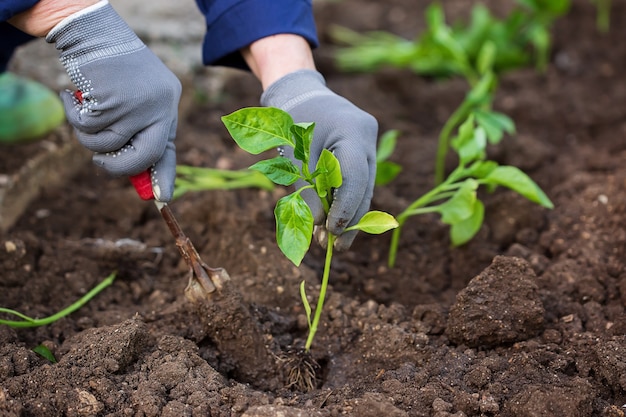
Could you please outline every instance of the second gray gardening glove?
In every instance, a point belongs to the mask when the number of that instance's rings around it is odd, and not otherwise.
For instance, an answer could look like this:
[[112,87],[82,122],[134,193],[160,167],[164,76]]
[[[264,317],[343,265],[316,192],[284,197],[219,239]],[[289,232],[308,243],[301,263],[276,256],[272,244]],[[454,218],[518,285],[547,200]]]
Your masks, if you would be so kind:
[[[282,77],[267,88],[261,96],[261,105],[276,107],[288,112],[296,122],[315,122],[313,142],[311,148],[310,171],[313,172],[322,150],[327,149],[333,153],[340,163],[343,180],[342,185],[335,192],[330,210],[326,220],[323,208],[314,190],[308,188],[301,193],[303,197],[311,209],[317,226],[325,223],[328,231],[340,237],[335,241],[335,249],[342,250],[349,248],[355,237],[357,231],[343,232],[346,227],[357,223],[369,209],[373,193],[376,170],[376,146],[378,127],[376,119],[347,100],[328,89],[321,74],[313,70],[299,70]],[[293,158],[293,148],[286,148],[284,154],[297,164],[301,163]],[[295,187],[302,187],[306,183],[298,182]]]
[[170,201],[173,192],[176,164],[174,140],[177,124],[181,84],[177,78],[143,43],[106,1],[102,1],[64,19],[47,34],[46,40],[60,50],[60,59],[72,81],[82,94],[82,100],[70,92],[62,93],[68,121],[74,126],[78,140],[87,148],[94,152],[93,162],[115,176],[130,176],[144,171],[151,167],[155,196],[160,201]]

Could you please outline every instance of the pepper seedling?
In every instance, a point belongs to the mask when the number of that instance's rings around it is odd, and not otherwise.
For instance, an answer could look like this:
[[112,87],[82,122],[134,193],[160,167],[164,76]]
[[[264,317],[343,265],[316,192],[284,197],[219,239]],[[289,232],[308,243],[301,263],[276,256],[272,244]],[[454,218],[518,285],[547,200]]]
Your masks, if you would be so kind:
[[508,128],[509,121],[497,113],[486,113],[478,111],[469,115],[458,129],[458,134],[450,143],[459,156],[459,164],[448,176],[445,180],[410,204],[406,209],[396,216],[400,226],[393,231],[389,252],[388,265],[394,266],[396,259],[401,230],[406,221],[412,216],[429,213],[437,213],[441,215],[442,222],[450,226],[450,238],[453,245],[458,246],[467,242],[480,230],[484,217],[484,206],[477,196],[477,189],[482,185],[492,190],[499,186],[503,186],[516,192],[529,200],[547,208],[553,208],[552,202],[535,182],[519,168],[512,166],[502,166],[495,162],[486,159],[486,148],[489,138],[501,137],[504,129]]
[[[285,256],[298,267],[310,247],[314,229],[314,220],[311,210],[301,195],[304,189],[314,189],[327,214],[332,202],[333,191],[342,185],[342,177],[340,163],[331,151],[326,149],[322,150],[313,172],[309,170],[310,146],[313,140],[314,123],[295,123],[288,113],[277,108],[267,107],[252,107],[242,109],[222,117],[223,122],[232,137],[240,148],[252,154],[259,154],[265,151],[282,147],[294,147],[294,157],[302,163],[300,168],[288,158],[281,156],[259,161],[249,168],[261,172],[278,185],[290,186],[302,180],[307,184],[282,198],[275,205],[276,239],[279,247]],[[300,292],[306,313],[309,329],[304,349],[308,353],[318,329],[328,285],[334,243],[337,237],[328,232],[324,268],[319,298],[313,316],[305,291],[305,282],[301,283]],[[345,231],[358,230],[372,234],[381,234],[398,226],[398,222],[390,214],[379,211],[370,211],[363,216],[357,224],[347,227]]]
[[470,88],[464,100],[448,119],[440,132],[435,168],[435,185],[443,182],[446,156],[449,150],[450,135],[477,108],[490,113],[498,76],[502,72],[526,66],[532,63],[541,71],[547,67],[551,38],[549,30],[555,19],[567,12],[571,0],[517,0],[518,5],[503,19],[496,18],[485,6],[478,4],[471,9],[471,16],[468,23],[446,24],[443,6],[438,1],[429,5],[425,12],[426,30],[413,41],[383,31],[361,34],[345,28],[335,27],[331,34],[334,39],[350,46],[337,50],[336,61],[341,69],[351,71],[372,71],[385,66],[407,68],[420,75],[438,78],[464,77]]

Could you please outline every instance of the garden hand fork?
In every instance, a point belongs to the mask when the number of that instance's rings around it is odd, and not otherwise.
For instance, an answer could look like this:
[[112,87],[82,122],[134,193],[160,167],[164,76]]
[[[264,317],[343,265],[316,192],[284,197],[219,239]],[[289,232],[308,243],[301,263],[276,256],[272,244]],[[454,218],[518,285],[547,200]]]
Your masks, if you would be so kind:
[[[149,169],[139,174],[130,177],[130,180],[138,194],[144,200],[154,200],[156,207],[160,212],[174,238],[177,246],[181,255],[189,267],[189,281],[185,292],[188,294],[195,294],[201,289],[200,293],[209,294],[222,289],[224,282],[230,280],[228,273],[222,268],[213,268],[204,263],[189,238],[185,235],[167,203],[159,201],[155,198],[151,178],[151,167]],[[78,90],[73,95],[79,102],[83,102],[83,95],[82,91]]]
[[179,251],[189,268],[189,281],[186,292],[195,286],[200,285],[206,294],[211,293],[222,288],[224,282],[230,280],[229,276],[223,268],[213,268],[208,266],[200,257],[197,251],[189,238],[185,235],[167,203],[159,201],[155,199],[151,180],[150,169],[129,178],[139,196],[144,200],[154,200],[155,205],[160,212],[174,238]]

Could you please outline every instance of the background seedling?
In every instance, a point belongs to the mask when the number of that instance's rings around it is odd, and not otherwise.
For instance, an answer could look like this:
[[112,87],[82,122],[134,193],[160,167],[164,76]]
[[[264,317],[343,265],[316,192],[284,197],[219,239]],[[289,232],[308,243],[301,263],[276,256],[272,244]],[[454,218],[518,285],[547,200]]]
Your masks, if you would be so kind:
[[480,108],[484,111],[490,111],[497,84],[498,75],[506,71],[533,64],[542,71],[547,65],[551,43],[550,28],[556,18],[566,13],[570,4],[569,0],[518,0],[518,6],[504,19],[495,18],[485,6],[478,4],[473,7],[469,23],[446,24],[443,8],[439,3],[433,3],[426,10],[427,29],[413,42],[385,32],[375,32],[368,34],[360,34],[341,27],[334,27],[333,37],[338,41],[351,46],[337,50],[336,57],[339,67],[348,71],[374,71],[384,66],[408,68],[420,75],[441,78],[460,76],[468,82],[469,90],[464,100],[448,119],[440,133],[435,168],[435,184],[443,182],[446,156],[448,152],[450,135],[474,110]]
[[[468,22],[458,22],[452,25],[446,25],[442,5],[437,2],[431,4],[425,12],[427,28],[413,40],[403,38],[388,32],[378,31],[361,34],[343,27],[333,26],[331,34],[334,40],[348,46],[338,49],[336,59],[340,68],[346,71],[360,71],[371,72],[386,66],[409,69],[419,75],[440,78],[455,76],[461,76],[470,81],[475,80],[475,64],[483,44],[490,42],[495,43],[498,53],[496,59],[495,69],[497,73],[533,64],[543,70],[547,61],[551,40],[550,29],[555,20],[569,10],[571,0],[517,0],[518,4],[505,19],[496,18],[482,3],[474,5]],[[600,2],[609,0],[592,0]]]
[[[293,147],[296,160],[302,161],[301,168],[285,157],[280,156],[258,162],[249,168],[260,171],[276,184],[290,186],[300,180],[305,181],[306,185],[280,199],[275,206],[276,238],[279,248],[289,260],[298,266],[309,249],[314,231],[314,219],[310,209],[301,195],[304,189],[314,189],[327,214],[332,202],[333,190],[340,187],[342,183],[341,167],[336,157],[328,150],[324,149],[319,157],[313,172],[309,170],[310,146],[313,139],[314,123],[295,123],[289,114],[277,108],[266,108],[254,107],[239,110],[221,118],[236,143],[247,152],[255,154],[280,147]],[[300,292],[307,316],[309,331],[304,350],[308,354],[318,328],[328,285],[334,244],[336,236],[327,232],[326,255],[320,293],[313,316],[313,312],[306,296],[305,283],[301,283]],[[379,234],[398,226],[396,220],[389,214],[377,211],[370,211],[364,215],[360,221],[346,230],[359,230],[373,234]],[[310,374],[310,370],[306,369],[296,375]]]
[[389,183],[395,179],[402,169],[401,165],[398,164],[389,160],[396,146],[399,131],[395,130],[389,130],[382,135],[379,141],[376,158],[377,166],[375,185],[379,186],[383,186]]
[[268,178],[259,172],[247,169],[239,170],[230,170],[200,167],[196,167],[185,165],[177,165],[176,170],[177,175],[175,189],[173,198],[177,198],[189,192],[203,191],[208,190],[229,190],[241,188],[258,188],[268,190],[272,190],[275,186]]
[[546,208],[553,208],[553,204],[535,182],[518,168],[511,166],[501,166],[497,163],[486,159],[486,146],[490,137],[500,137],[509,122],[497,113],[490,114],[479,111],[469,115],[458,130],[458,134],[452,141],[452,145],[459,157],[459,163],[456,169],[451,172],[445,180],[416,200],[397,216],[399,227],[393,231],[388,260],[390,267],[395,264],[402,225],[412,216],[429,213],[437,213],[441,215],[442,222],[450,226],[450,238],[453,245],[457,246],[466,243],[478,232],[484,220],[484,206],[477,196],[477,189],[482,185],[492,190],[499,186],[503,186]]
[[5,308],[0,308],[0,313],[6,313],[20,318],[23,320],[10,320],[0,319],[0,325],[5,325],[16,328],[37,327],[51,324],[64,317],[74,312],[80,308],[104,289],[112,284],[116,276],[116,272],[113,272],[99,284],[74,303],[62,310],[48,317],[38,319],[32,318],[14,310]]

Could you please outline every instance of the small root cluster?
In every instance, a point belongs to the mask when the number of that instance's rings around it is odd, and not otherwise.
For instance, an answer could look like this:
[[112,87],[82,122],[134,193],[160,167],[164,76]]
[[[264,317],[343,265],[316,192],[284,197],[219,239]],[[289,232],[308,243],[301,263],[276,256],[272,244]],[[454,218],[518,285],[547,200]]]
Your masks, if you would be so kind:
[[309,352],[300,349],[288,352],[280,358],[281,367],[283,371],[284,379],[286,388],[302,392],[308,392],[318,388],[319,379],[318,375],[321,369],[317,361],[313,358]]

